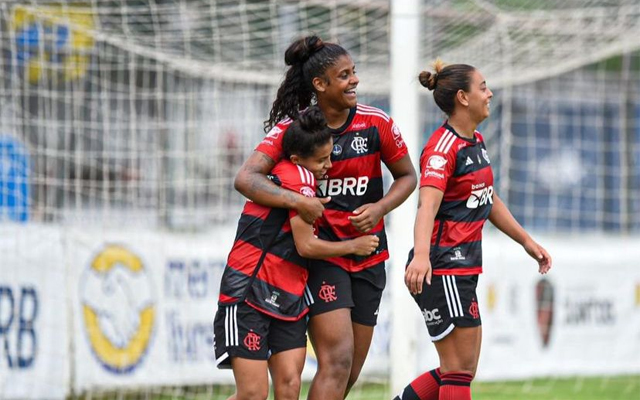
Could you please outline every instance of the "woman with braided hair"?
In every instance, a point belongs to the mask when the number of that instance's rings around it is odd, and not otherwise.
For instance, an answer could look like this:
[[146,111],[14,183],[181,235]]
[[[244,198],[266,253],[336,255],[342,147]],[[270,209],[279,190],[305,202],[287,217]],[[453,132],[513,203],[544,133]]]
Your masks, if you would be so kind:
[[[309,310],[304,298],[308,273],[307,266],[309,259],[351,255],[368,256],[378,247],[379,239],[376,235],[365,235],[339,242],[329,242],[314,236],[314,227],[306,222],[293,210],[266,207],[247,200],[239,221],[236,238],[226,264],[221,281],[218,308],[214,320],[214,347],[218,368],[233,368],[237,393],[230,399],[239,400],[266,400],[269,392],[268,372],[270,372],[276,400],[298,400],[300,390],[300,380],[306,353],[306,314]],[[322,177],[331,166],[330,156],[333,146],[332,139],[321,111],[316,107],[308,107],[290,127],[283,144],[284,158],[271,170],[271,179],[283,189],[315,198],[317,179]]]
[[[375,107],[358,104],[356,90],[359,82],[353,61],[347,51],[338,44],[325,42],[316,36],[308,36],[293,42],[285,52],[285,63],[289,66],[265,125],[266,137],[241,168],[235,180],[235,188],[254,202],[268,206],[296,209],[301,217],[311,223],[317,219],[318,235],[321,239],[338,242],[369,234],[379,237],[379,247],[369,256],[348,255],[310,262],[307,298],[310,307],[308,330],[318,361],[318,369],[310,387],[309,400],[342,400],[359,376],[370,346],[379,306],[386,279],[384,261],[389,257],[383,217],[403,202],[415,188],[417,178],[405,144],[397,127],[388,115]],[[324,210],[319,200],[308,200],[277,187],[266,177],[282,156],[282,141],[300,111],[316,103],[326,119],[333,138],[331,157],[332,166],[318,183],[318,196],[324,199]],[[383,191],[381,162],[386,164],[394,179],[386,196]]]

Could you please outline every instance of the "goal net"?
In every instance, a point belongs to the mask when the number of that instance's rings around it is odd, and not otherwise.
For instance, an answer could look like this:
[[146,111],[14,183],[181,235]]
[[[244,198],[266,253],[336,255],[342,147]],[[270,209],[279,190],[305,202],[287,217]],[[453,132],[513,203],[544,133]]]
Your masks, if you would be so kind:
[[[285,70],[284,51],[292,40],[310,32],[343,45],[354,58],[360,78],[359,101],[390,112],[391,59],[407,49],[390,48],[395,2],[387,0],[51,0],[0,2],[0,345],[0,398],[122,397],[141,394],[152,397],[223,398],[233,392],[233,375],[214,369],[211,326],[220,277],[244,200],[233,188],[234,175],[264,135],[263,125]],[[519,249],[489,229],[479,303],[486,329],[478,381],[521,380],[495,389],[512,393],[514,398],[566,390],[568,399],[592,389],[581,381],[533,380],[557,376],[599,376],[606,366],[612,375],[640,374],[638,339],[624,332],[640,329],[640,276],[631,263],[640,229],[640,10],[635,0],[415,0],[420,32],[418,60],[411,82],[438,57],[449,63],[470,63],[481,70],[494,94],[491,117],[479,128],[487,140],[498,192],[522,225],[534,232],[556,257],[558,273],[541,282]],[[392,341],[411,340],[416,374],[438,362],[417,308],[413,304],[404,309],[383,308],[362,380],[349,398],[391,399],[390,370],[407,360],[389,350]],[[426,89],[420,91],[419,132],[402,132],[418,136],[420,147],[444,118]],[[402,268],[412,240],[412,221],[395,221],[391,213],[392,240],[404,251],[389,262],[390,269]],[[621,400],[640,390],[636,378],[614,385],[616,377],[598,378],[595,388],[621,388]],[[392,337],[391,317],[414,321],[404,337]],[[304,379],[312,377],[315,360],[310,348]],[[391,305],[390,297],[407,295],[386,289],[382,304]],[[527,365],[505,369],[504,360]],[[414,148],[411,156],[416,164],[420,148]],[[594,350],[579,352],[581,344]]]

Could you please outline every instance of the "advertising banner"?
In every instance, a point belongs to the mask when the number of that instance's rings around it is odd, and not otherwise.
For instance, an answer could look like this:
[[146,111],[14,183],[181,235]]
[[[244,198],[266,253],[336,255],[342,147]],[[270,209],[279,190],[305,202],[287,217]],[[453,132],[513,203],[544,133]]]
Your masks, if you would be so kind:
[[67,293],[62,241],[58,230],[31,225],[3,224],[0,228],[0,300],[0,399],[64,399],[68,393],[69,371],[69,343],[68,316],[66,304]]
[[140,231],[97,233],[76,232],[69,237],[69,248],[73,277],[70,291],[75,318],[74,323],[76,345],[74,386],[76,390],[105,387],[112,388],[201,384],[216,382],[233,382],[231,371],[220,371],[215,366],[212,323],[216,309],[220,278],[234,237],[235,227],[218,228],[213,235],[182,235],[158,234]]
[[[483,340],[477,378],[482,380],[525,379],[538,376],[616,375],[640,372],[640,266],[640,248],[629,238],[570,238],[546,237],[538,239],[553,257],[553,268],[548,275],[538,275],[536,262],[518,245],[505,236],[492,233],[483,240],[484,273],[480,275],[477,293],[482,324]],[[420,357],[423,370],[437,365],[437,356],[426,335],[420,335],[421,351],[429,357]],[[423,321],[419,324],[422,332],[427,332]]]

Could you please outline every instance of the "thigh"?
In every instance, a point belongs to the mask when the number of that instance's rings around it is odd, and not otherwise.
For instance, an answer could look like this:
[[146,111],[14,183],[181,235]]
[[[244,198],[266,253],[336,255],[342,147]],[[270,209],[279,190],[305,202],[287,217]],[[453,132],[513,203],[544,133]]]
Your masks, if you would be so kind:
[[353,329],[350,310],[344,308],[309,317],[308,330],[319,364],[323,365],[327,362],[333,363],[336,358],[344,359],[348,359],[350,365],[353,355],[354,348]]
[[457,327],[446,337],[434,343],[436,347],[440,360],[440,365],[442,372],[459,371],[466,371],[474,375],[476,371],[480,352],[480,346],[482,334],[482,326],[475,327]]
[[305,299],[309,307],[309,315],[310,317],[340,309],[353,307],[351,280],[349,273],[339,267],[329,264],[315,261],[311,263],[309,270],[309,276],[305,293]]
[[381,300],[384,289],[386,285],[386,274],[384,262],[378,264],[361,271],[351,274],[351,278],[352,296],[354,304],[352,311],[352,321],[358,324],[372,327],[376,325]]
[[268,373],[267,370],[268,365],[266,360],[256,360],[234,357],[231,361],[234,377],[236,384],[236,398],[242,399],[251,398],[267,398],[269,389]]
[[304,365],[306,354],[306,347],[277,352],[269,358],[268,363],[270,373],[271,373],[274,386],[285,385],[291,382],[299,381]]
[[267,340],[270,322],[270,318],[244,303],[240,303],[228,306],[220,306],[214,320],[214,345],[217,367],[223,369],[231,368],[231,359],[235,357],[253,360],[267,360],[269,350]]

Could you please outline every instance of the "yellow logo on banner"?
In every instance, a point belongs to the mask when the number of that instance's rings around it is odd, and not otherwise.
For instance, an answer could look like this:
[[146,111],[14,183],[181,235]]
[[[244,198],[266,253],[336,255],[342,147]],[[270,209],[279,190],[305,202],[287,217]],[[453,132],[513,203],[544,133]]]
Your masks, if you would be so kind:
[[487,290],[487,306],[489,311],[491,312],[495,309],[496,303],[496,291],[495,284],[492,283],[488,285]]
[[91,9],[84,7],[64,7],[51,5],[35,7],[17,6],[13,9],[13,13],[10,28],[15,38],[15,47],[14,60],[24,72],[25,79],[34,84],[40,81],[45,75],[54,80],[61,79],[64,83],[84,76],[90,61],[90,55],[94,45],[94,40],[91,32],[94,26],[94,17]]
[[640,307],[640,283],[637,283],[635,289],[635,303],[636,307]]
[[155,303],[151,281],[140,258],[124,247],[111,245],[106,247],[93,258],[81,281],[81,298],[84,320],[84,328],[87,334],[91,348],[96,357],[107,370],[117,373],[127,373],[133,370],[142,360],[149,346],[153,332],[155,317]]

